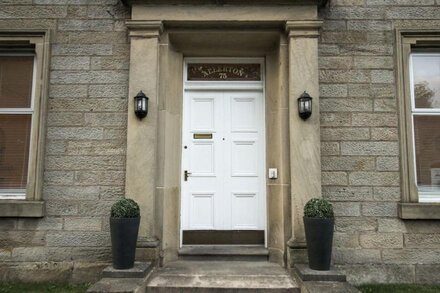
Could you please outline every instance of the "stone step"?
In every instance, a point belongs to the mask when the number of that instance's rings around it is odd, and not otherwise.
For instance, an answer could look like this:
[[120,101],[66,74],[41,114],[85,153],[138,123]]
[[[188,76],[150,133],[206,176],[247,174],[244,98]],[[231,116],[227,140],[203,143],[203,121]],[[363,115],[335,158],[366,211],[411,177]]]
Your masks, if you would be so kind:
[[299,287],[284,269],[276,264],[264,261],[260,262],[250,261],[184,261],[181,260],[172,262],[154,272],[146,288],[146,292],[208,292],[286,292],[300,293]]
[[333,267],[332,267],[327,271],[321,271],[310,269],[308,264],[295,264],[294,269],[296,273],[302,281],[306,282],[307,281],[323,281],[342,282],[346,282],[346,276],[344,273]]
[[268,251],[264,246],[254,245],[188,245],[182,247],[179,251],[179,259],[186,260],[222,260],[245,261],[267,261],[269,255]]
[[338,293],[360,293],[360,291],[356,288],[350,284],[346,282],[328,282],[322,281],[316,282],[310,281],[312,282],[304,282],[301,292],[306,293],[321,293],[325,292]]

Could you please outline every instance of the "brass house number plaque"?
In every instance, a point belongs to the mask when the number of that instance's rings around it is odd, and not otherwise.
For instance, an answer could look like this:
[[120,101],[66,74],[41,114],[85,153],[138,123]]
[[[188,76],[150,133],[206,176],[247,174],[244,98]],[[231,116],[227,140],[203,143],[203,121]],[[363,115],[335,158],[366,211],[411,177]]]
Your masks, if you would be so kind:
[[210,64],[194,63],[192,64],[188,64],[188,80],[193,81],[261,81],[261,73],[260,64]]

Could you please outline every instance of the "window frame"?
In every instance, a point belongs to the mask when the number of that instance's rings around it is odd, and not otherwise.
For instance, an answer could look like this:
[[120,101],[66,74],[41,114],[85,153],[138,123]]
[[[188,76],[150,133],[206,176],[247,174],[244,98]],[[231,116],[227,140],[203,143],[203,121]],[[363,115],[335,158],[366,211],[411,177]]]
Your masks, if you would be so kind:
[[0,109],[0,113],[5,114],[32,114],[31,125],[30,142],[28,166],[28,178],[25,192],[25,196],[20,199],[9,199],[0,195],[0,217],[44,217],[45,205],[42,198],[44,153],[45,133],[46,107],[48,92],[49,52],[49,42],[50,38],[48,30],[9,30],[7,31],[0,31],[0,48],[4,48],[5,44],[12,45],[12,48],[21,46],[21,45],[34,46],[33,53],[21,53],[19,50],[6,53],[0,53],[0,55],[8,55],[17,56],[26,54],[34,56],[33,78],[31,103],[30,108],[18,108],[8,109],[4,108]]
[[411,53],[414,53],[415,48],[417,52],[424,51],[427,53],[440,53],[440,30],[430,30],[426,29],[420,30],[396,29],[396,36],[397,78],[398,82],[397,89],[397,93],[399,104],[399,130],[401,139],[400,143],[401,163],[401,191],[402,197],[399,206],[399,216],[403,219],[440,219],[440,202],[419,202],[419,195],[416,182],[415,161],[415,146],[413,122],[413,113],[420,114],[413,111],[412,71],[411,62]]

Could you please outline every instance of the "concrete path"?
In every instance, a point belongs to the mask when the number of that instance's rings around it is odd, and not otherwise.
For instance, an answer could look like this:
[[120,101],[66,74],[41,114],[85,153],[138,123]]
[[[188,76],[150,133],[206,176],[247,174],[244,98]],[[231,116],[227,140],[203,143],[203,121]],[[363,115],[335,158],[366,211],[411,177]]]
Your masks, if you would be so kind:
[[146,292],[296,292],[300,292],[299,286],[294,282],[285,269],[276,264],[263,261],[259,262],[251,261],[180,261],[171,262],[154,272],[149,281]]

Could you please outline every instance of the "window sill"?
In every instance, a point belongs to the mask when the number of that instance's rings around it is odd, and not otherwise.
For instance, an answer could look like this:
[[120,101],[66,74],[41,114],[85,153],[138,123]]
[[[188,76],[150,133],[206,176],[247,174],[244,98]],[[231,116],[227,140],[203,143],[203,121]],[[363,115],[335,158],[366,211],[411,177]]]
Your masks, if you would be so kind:
[[44,201],[37,201],[15,200],[0,200],[0,217],[34,217],[36,218],[44,216],[45,208]]
[[399,217],[402,219],[410,219],[414,220],[421,219],[429,219],[434,220],[440,219],[440,203],[399,203],[398,209],[399,213]]

